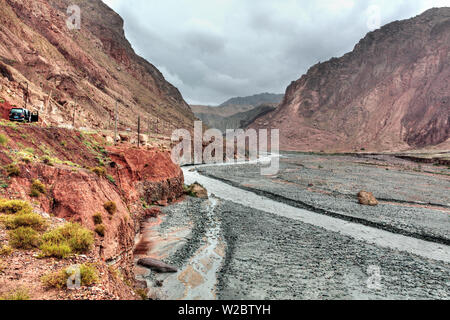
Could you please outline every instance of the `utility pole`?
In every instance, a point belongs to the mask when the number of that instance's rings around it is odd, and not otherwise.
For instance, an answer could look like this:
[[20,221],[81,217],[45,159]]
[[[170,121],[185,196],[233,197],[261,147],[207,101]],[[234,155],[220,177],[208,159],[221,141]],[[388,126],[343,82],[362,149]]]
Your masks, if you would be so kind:
[[45,112],[50,113],[51,103],[53,90],[51,88],[50,91],[48,98],[47,103],[45,107]]
[[140,145],[140,130],[141,132],[140,128],[141,130],[140,125],[140,116],[138,116],[138,135],[137,144],[139,149]]
[[115,122],[114,137],[115,141],[114,142],[116,145],[117,141],[117,126],[118,110],[118,102],[116,99],[115,112]]
[[24,90],[25,90],[23,97],[24,101],[24,109],[27,109],[28,102],[29,90],[29,83],[25,81],[23,82],[21,82],[20,85],[22,85]]

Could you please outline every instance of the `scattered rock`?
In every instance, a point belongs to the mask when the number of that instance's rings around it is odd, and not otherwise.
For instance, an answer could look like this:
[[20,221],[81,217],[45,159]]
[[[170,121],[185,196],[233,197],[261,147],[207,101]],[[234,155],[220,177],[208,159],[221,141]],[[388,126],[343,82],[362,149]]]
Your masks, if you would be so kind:
[[113,144],[114,142],[114,138],[110,136],[107,136],[105,137],[106,143],[110,144]]
[[164,263],[161,261],[151,258],[143,258],[138,261],[138,265],[151,269],[154,271],[161,273],[176,273],[178,270],[174,267]]
[[136,283],[136,288],[139,289],[147,289],[148,287],[147,282],[143,280],[137,280]]
[[144,214],[145,218],[154,218],[158,217],[161,213],[161,209],[157,207],[153,207],[149,209],[146,209]]
[[139,137],[139,142],[143,145],[147,145],[148,141],[148,136],[146,135],[141,134]]
[[208,193],[206,189],[201,185],[199,183],[195,183],[191,185],[190,185],[187,190],[186,193],[191,196],[202,199],[208,199]]
[[121,133],[119,133],[120,140],[123,142],[126,142],[130,140],[130,139],[129,135]]
[[379,204],[378,200],[374,197],[373,193],[364,191],[362,191],[358,194],[358,198],[359,202],[361,205],[376,206]]
[[164,199],[162,200],[160,200],[156,202],[159,206],[163,207],[167,207],[168,205],[168,200]]

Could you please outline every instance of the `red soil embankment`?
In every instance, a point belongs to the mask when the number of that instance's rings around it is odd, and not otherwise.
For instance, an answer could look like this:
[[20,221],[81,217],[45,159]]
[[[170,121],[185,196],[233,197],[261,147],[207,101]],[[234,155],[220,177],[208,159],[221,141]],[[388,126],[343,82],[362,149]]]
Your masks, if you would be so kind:
[[[8,185],[0,190],[0,197],[5,198],[26,200],[33,204],[36,210],[67,221],[77,222],[93,231],[95,227],[93,215],[100,212],[106,232],[103,237],[97,234],[94,250],[87,257],[102,264],[108,262],[121,270],[126,279],[134,280],[133,250],[135,237],[140,228],[140,223],[148,213],[145,204],[164,204],[174,201],[182,196],[184,180],[182,170],[171,161],[170,153],[156,149],[138,149],[130,145],[123,145],[116,147],[106,147],[102,137],[96,134],[88,134],[60,128],[42,128],[35,125],[19,124],[13,126],[0,126],[0,133],[7,137],[6,143],[0,147],[0,164],[4,166],[14,162],[20,170],[19,177],[7,177],[7,170],[0,170],[0,179]],[[36,198],[30,197],[31,184],[37,178],[46,186],[47,192]],[[112,215],[104,208],[104,204],[109,201],[115,202],[117,209]],[[128,292],[117,289],[120,298],[127,299],[133,297]],[[92,167],[103,168],[105,173],[96,174],[92,171]],[[28,160],[21,158],[24,150],[32,154]],[[46,163],[41,159],[47,155],[54,162]],[[115,286],[109,279],[105,286]]]

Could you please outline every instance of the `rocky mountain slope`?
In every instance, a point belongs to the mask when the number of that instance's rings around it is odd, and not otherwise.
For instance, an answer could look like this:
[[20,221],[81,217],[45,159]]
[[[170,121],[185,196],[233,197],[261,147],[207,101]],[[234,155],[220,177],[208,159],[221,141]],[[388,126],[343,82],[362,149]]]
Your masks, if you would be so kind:
[[394,151],[414,149],[438,145],[447,145],[450,134],[450,8],[435,8],[411,19],[391,23],[378,30],[371,32],[356,45],[353,51],[340,58],[334,58],[326,62],[315,65],[307,73],[289,86],[282,104],[276,111],[257,120],[250,126],[256,128],[280,128],[281,149],[289,150],[322,151]]
[[[149,122],[152,127],[159,123],[166,133],[170,133],[174,128],[191,127],[194,116],[178,90],[166,81],[163,76],[154,66],[135,54],[124,34],[122,18],[108,7],[100,0],[38,0],[34,1],[22,0],[1,0],[0,13],[0,96],[12,104],[23,106],[27,83],[29,87],[29,108],[40,112],[45,124],[71,124],[75,105],[77,110],[76,125],[80,127],[110,128],[116,100],[119,100],[119,129],[136,128],[138,115],[142,116],[145,123]],[[66,24],[68,6],[77,4],[81,10],[81,29],[70,30]],[[47,99],[51,93],[52,100]]]

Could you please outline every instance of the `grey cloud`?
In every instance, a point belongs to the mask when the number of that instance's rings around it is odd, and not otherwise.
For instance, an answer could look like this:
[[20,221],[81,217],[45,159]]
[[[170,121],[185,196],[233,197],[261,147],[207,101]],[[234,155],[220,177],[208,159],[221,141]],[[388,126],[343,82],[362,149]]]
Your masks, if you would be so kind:
[[283,93],[290,82],[296,80],[314,64],[351,51],[356,43],[369,32],[367,10],[370,5],[379,5],[382,24],[415,16],[430,7],[441,5],[449,0],[413,0],[371,0],[367,1],[353,0],[325,0],[317,1],[295,0],[194,0],[150,0],[103,0],[124,17],[126,34],[138,54],[160,68],[164,75],[178,87],[187,101],[192,103],[219,104],[231,97],[250,95],[263,92]]

